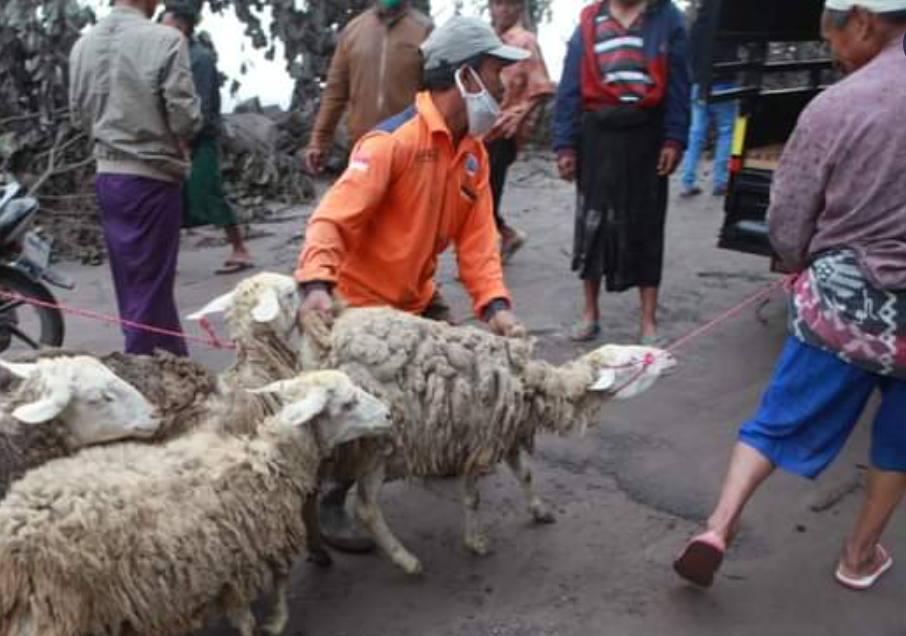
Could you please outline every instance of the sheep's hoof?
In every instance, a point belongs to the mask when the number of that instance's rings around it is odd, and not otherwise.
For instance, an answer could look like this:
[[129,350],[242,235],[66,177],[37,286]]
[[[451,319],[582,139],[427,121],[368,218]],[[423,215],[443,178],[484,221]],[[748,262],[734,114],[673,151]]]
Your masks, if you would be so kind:
[[308,554],[307,561],[321,568],[327,568],[333,566],[333,560],[328,551],[322,548],[310,549]]
[[550,509],[543,505],[535,507],[531,509],[532,521],[537,524],[552,524],[556,522],[556,517]]
[[491,547],[489,539],[482,535],[473,535],[466,538],[464,542],[467,550],[478,556],[487,556],[491,551]]
[[270,620],[263,624],[258,631],[263,636],[282,636],[286,629],[288,622],[288,618],[284,617],[280,617],[279,619]]
[[405,554],[401,555],[396,555],[393,560],[399,568],[408,575],[415,576],[423,574],[424,568],[419,559],[410,554]]

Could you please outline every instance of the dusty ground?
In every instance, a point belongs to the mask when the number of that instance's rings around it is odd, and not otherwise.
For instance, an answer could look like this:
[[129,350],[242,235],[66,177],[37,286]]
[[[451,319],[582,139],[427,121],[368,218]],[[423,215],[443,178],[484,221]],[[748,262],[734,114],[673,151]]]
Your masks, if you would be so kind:
[[[583,439],[542,439],[535,464],[538,487],[558,511],[558,524],[545,527],[530,526],[515,482],[503,470],[485,482],[483,512],[496,551],[485,559],[471,557],[460,548],[460,514],[453,482],[398,484],[385,489],[385,511],[402,540],[423,559],[428,572],[420,579],[406,579],[382,556],[338,556],[333,570],[321,570],[300,561],[294,575],[290,636],[609,636],[903,635],[906,631],[902,600],[906,574],[895,568],[872,593],[857,594],[837,588],[831,577],[839,547],[860,502],[859,479],[867,444],[864,426],[832,470],[814,484],[778,474],[758,496],[745,517],[744,531],[713,589],[704,593],[680,583],[670,569],[671,558],[704,517],[715,498],[739,421],[753,411],[784,337],[784,308],[779,293],[765,306],[745,313],[679,351],[680,369],[640,399],[606,408],[605,419]],[[582,352],[565,337],[579,307],[579,284],[569,272],[573,191],[555,179],[551,162],[536,160],[516,165],[506,197],[507,216],[532,238],[506,272],[522,318],[539,336],[541,355],[560,362]],[[773,281],[764,259],[720,251],[713,247],[720,218],[720,202],[706,195],[694,201],[672,200],[661,322],[663,335],[676,339]],[[211,275],[226,252],[205,231],[185,238],[177,294],[184,314],[231,287],[237,278]],[[262,269],[291,270],[308,209],[299,209],[286,221],[258,226],[251,247]],[[62,296],[76,306],[112,309],[113,301],[107,268],[74,268],[79,288]],[[610,295],[604,301],[606,341],[630,343],[635,335],[636,296]],[[120,347],[118,330],[70,317],[68,345],[105,350]],[[443,270],[444,289],[465,318],[468,307],[448,262]],[[906,554],[906,532],[900,515],[885,542],[894,555]],[[198,358],[218,368],[230,361],[227,353],[194,348]],[[225,636],[233,631],[216,624],[202,636]]]

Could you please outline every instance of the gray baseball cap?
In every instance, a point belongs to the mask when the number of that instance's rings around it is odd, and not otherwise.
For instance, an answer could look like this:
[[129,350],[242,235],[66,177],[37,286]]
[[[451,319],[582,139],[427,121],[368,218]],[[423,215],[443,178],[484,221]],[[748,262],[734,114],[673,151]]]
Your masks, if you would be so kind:
[[431,70],[446,67],[455,67],[470,59],[482,54],[498,58],[508,62],[518,62],[529,58],[531,53],[523,49],[504,44],[488,24],[477,18],[455,16],[434,31],[420,47],[424,57],[424,69]]

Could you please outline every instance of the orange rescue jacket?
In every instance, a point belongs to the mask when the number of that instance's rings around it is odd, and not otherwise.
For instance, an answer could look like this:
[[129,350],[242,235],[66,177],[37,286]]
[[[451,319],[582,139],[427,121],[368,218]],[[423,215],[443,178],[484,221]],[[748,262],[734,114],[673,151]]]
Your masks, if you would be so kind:
[[498,236],[493,216],[487,156],[482,143],[467,136],[457,148],[443,118],[427,92],[418,94],[415,106],[384,123],[363,138],[354,149],[347,170],[326,195],[310,220],[295,276],[300,283],[322,281],[335,284],[339,293],[353,306],[383,305],[418,314],[424,311],[433,296],[438,257],[451,244],[455,244],[461,280],[471,296],[475,313],[480,316],[493,299],[511,300],[504,283],[497,244]]

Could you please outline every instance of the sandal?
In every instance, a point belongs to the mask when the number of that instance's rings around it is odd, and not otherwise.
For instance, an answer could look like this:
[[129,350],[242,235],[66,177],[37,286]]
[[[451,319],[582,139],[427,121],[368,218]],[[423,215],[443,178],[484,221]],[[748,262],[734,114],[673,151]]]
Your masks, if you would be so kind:
[[656,334],[654,335],[648,335],[640,336],[639,343],[642,346],[656,348],[664,348],[668,341],[662,336]]
[[217,275],[229,275],[238,273],[248,269],[253,269],[255,266],[253,262],[249,261],[240,261],[231,259],[224,262],[223,265],[214,272]]
[[570,338],[575,342],[585,342],[595,340],[600,336],[601,332],[600,324],[596,321],[581,320],[572,327]]
[[513,230],[514,234],[512,239],[501,246],[501,263],[506,264],[510,261],[517,251],[523,247],[527,240],[526,234],[518,230]]
[[713,583],[714,576],[722,562],[727,548],[724,542],[714,531],[707,531],[693,538],[674,561],[673,567],[677,574],[689,582],[702,587],[710,587]]
[[862,591],[870,589],[893,565],[893,560],[885,548],[878,543],[876,549],[877,563],[873,571],[868,574],[860,576],[853,576],[844,572],[841,564],[839,564],[835,573],[835,579],[841,585],[851,590]]

